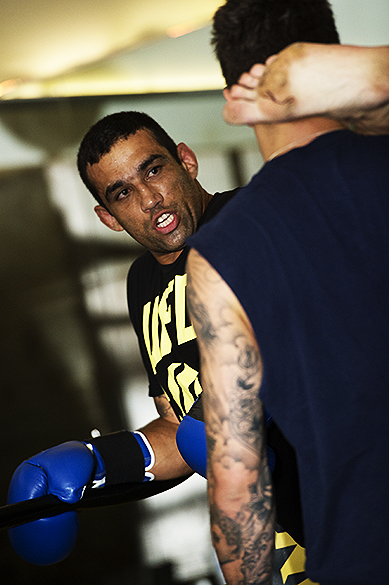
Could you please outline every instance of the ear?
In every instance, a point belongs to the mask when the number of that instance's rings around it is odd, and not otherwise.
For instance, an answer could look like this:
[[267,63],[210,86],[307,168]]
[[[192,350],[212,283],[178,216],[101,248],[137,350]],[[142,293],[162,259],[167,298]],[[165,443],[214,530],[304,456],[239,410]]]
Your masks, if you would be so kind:
[[107,209],[99,205],[94,208],[95,212],[99,218],[102,223],[107,226],[111,230],[119,232],[125,230],[118,222],[115,217],[110,214]]
[[193,179],[196,179],[198,174],[198,164],[197,159],[195,154],[187,145],[183,143],[179,143],[177,146],[177,152],[183,166],[189,173]]

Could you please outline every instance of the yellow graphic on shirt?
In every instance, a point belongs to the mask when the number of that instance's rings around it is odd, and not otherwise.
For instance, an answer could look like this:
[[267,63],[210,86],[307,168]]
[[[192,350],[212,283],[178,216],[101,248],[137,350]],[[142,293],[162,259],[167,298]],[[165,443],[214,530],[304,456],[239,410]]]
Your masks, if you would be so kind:
[[194,329],[192,325],[186,326],[185,327],[186,306],[185,294],[187,279],[187,274],[182,275],[176,275],[175,280],[175,297],[176,319],[177,340],[179,345],[183,344],[196,338]]
[[[153,305],[151,301],[143,306],[143,335],[152,368],[155,375],[158,363],[167,355],[171,353],[173,345],[181,345],[197,338],[192,324],[186,325],[186,304],[185,295],[187,278],[185,274],[176,276],[168,284],[162,295],[155,298]],[[185,363],[172,363],[168,368],[168,389],[176,403],[182,408],[184,413],[188,412],[195,399],[202,391],[198,378],[198,372]],[[174,310],[175,326],[174,334],[176,338],[172,340],[169,335],[167,325],[172,322],[172,310]]]
[[[285,532],[275,532],[275,546],[276,550],[287,548],[292,549],[288,557],[280,569],[283,585],[287,584],[287,580],[289,576],[303,574],[305,570],[305,562],[306,558],[305,553],[305,549],[297,544],[289,534]],[[303,581],[299,581],[297,585],[320,585],[313,582],[304,576],[302,576]]]
[[[179,404],[183,402],[183,408],[184,412],[188,412],[193,404],[194,400],[194,395],[188,390],[193,383],[193,389],[197,397],[203,391],[198,380],[198,372],[186,364],[176,363],[171,363],[168,368],[168,386],[170,391],[174,397],[181,397],[181,399],[176,400]],[[182,365],[185,368],[177,374],[177,370],[182,369]]]
[[172,344],[167,330],[166,325],[171,322],[171,308],[167,302],[167,298],[173,289],[174,281],[170,281],[160,300],[158,295],[154,301],[151,325],[151,339],[150,341],[149,328],[150,313],[151,307],[151,301],[144,306],[143,313],[143,333],[146,346],[154,373],[156,373],[156,366],[163,357],[171,352]]

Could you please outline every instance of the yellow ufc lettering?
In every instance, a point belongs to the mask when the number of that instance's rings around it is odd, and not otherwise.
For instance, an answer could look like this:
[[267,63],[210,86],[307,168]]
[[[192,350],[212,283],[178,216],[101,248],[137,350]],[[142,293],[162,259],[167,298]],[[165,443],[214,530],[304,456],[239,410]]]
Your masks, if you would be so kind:
[[[168,388],[174,399],[177,404],[183,406],[185,415],[188,412],[195,400],[193,395],[188,388],[194,383],[194,390],[196,397],[199,396],[202,390],[201,386],[198,380],[198,372],[186,364],[176,363],[172,363],[168,368]],[[177,374],[176,370],[183,365],[184,366],[183,370]]]
[[153,372],[156,373],[156,366],[163,357],[171,352],[172,344],[166,326],[171,320],[171,309],[167,303],[167,297],[173,291],[174,281],[172,280],[168,285],[159,301],[159,296],[155,297],[151,318],[151,340],[150,337],[150,323],[151,301],[144,305],[143,312],[143,335]]
[[195,339],[196,337],[193,325],[185,326],[186,306],[186,299],[185,294],[187,279],[187,274],[183,275],[176,275],[175,280],[175,305],[176,317],[177,339],[179,345]]
[[168,295],[172,292],[173,288],[174,281],[172,280],[168,285],[163,294],[160,302],[158,311],[161,324],[161,328],[160,347],[161,358],[170,353],[172,348],[172,344],[166,328],[166,326],[171,320],[171,307],[167,305],[167,299]]
[[[154,374],[156,373],[156,365],[160,359],[159,346],[158,349],[158,355],[155,354],[156,346],[154,341],[153,344],[153,351],[151,348],[151,342],[149,332],[149,324],[150,316],[151,302],[144,305],[143,312],[143,335],[145,343],[146,348],[150,359],[150,361]],[[158,300],[158,296],[155,300],[155,304]]]

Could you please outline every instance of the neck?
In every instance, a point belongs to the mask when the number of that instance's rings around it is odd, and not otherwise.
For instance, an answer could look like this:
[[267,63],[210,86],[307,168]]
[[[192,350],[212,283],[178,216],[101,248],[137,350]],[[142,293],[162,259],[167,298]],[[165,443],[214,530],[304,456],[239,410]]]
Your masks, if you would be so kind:
[[318,117],[312,117],[291,122],[272,124],[256,124],[254,128],[259,148],[263,157],[265,162],[277,157],[293,149],[307,145],[320,135],[343,128],[342,124],[334,120]]

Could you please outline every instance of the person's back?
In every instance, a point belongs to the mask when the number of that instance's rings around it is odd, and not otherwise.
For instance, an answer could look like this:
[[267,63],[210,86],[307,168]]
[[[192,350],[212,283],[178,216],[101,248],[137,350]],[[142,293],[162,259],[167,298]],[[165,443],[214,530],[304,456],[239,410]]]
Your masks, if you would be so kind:
[[[266,407],[297,452],[301,485],[307,554],[307,575],[323,584],[372,584],[385,582],[389,545],[385,536],[389,518],[389,473],[387,464],[389,453],[389,212],[389,137],[360,137],[344,130],[322,136],[304,148],[294,150],[268,163],[217,219],[194,238],[194,246],[212,264],[239,299],[253,327],[261,352],[264,374],[260,396]],[[225,260],[238,248],[240,257],[233,264]]]

